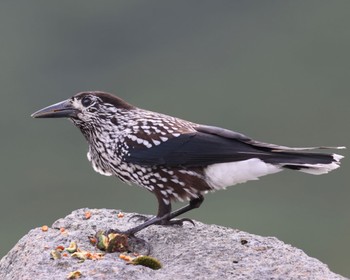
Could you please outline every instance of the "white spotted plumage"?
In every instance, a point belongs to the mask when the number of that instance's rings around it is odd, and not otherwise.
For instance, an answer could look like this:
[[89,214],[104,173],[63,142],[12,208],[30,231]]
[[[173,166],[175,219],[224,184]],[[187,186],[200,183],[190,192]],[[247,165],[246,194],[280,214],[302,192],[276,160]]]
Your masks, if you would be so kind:
[[[290,169],[312,174],[324,174],[339,167],[342,156],[334,154],[315,153],[306,151],[316,148],[293,148],[266,143],[254,140],[242,134],[221,128],[197,124],[162,114],[141,109],[127,103],[119,98],[104,92],[81,92],[69,99],[43,109],[33,114],[34,117],[69,117],[81,131],[89,144],[88,158],[96,172],[108,176],[114,175],[123,181],[129,184],[133,183],[143,187],[155,194],[158,200],[158,212],[157,217],[166,217],[160,221],[164,224],[171,224],[170,219],[199,206],[203,201],[203,194],[250,180],[255,180],[262,176],[275,173],[285,169]],[[180,200],[191,199],[190,205],[171,213],[171,200]],[[151,224],[146,222],[143,227],[137,228],[136,232]]]
[[[162,145],[171,139],[179,137],[184,133],[195,133],[198,125],[193,123],[169,116],[133,107],[118,107],[100,100],[98,93],[90,93],[95,103],[100,103],[97,111],[91,112],[80,104],[78,100],[73,98],[73,104],[82,111],[78,119],[73,119],[74,124],[79,127],[89,143],[89,150],[88,157],[95,171],[108,176],[115,175],[125,182],[140,185],[162,197],[164,203],[169,204],[172,199],[178,200],[191,199],[201,194],[251,180],[255,180],[262,176],[275,173],[284,169],[282,165],[267,163],[257,157],[240,161],[217,163],[195,168],[180,166],[145,166],[129,163],[124,160],[125,156],[130,156],[130,149],[148,149]],[[335,161],[330,164],[305,164],[305,168],[300,170],[308,173],[319,174],[332,170],[339,166],[340,157],[335,157]],[[302,167],[302,163],[297,165]]]
[[[103,119],[103,123],[104,131],[99,133],[82,130],[90,143],[89,148],[88,158],[92,163],[94,170],[104,175],[115,175],[125,182],[132,183],[142,186],[151,191],[158,189],[163,198],[165,204],[169,204],[170,200],[181,200],[195,197],[200,192],[187,189],[183,189],[180,196],[176,191],[172,191],[172,185],[177,185],[181,188],[185,186],[185,182],[181,181],[178,176],[182,175],[191,176],[198,178],[204,178],[202,174],[183,168],[178,168],[178,175],[171,169],[165,168],[146,168],[139,165],[123,163],[123,156],[127,154],[129,147],[143,146],[149,148],[159,145],[169,140],[169,137],[159,136],[158,132],[163,131],[166,133],[164,126],[159,125],[159,121],[154,122],[153,118],[146,119],[144,115],[141,123],[147,123],[147,129],[152,132],[152,137],[151,141],[144,139],[145,135],[138,132],[142,131],[142,126],[136,125],[138,116],[137,111],[129,115],[127,113],[121,114],[126,119],[135,119],[131,127],[119,115],[118,124],[124,128],[119,130],[114,124],[108,123],[108,119]],[[107,152],[107,154],[101,146],[103,142],[108,146],[108,150],[113,152],[112,154]],[[171,134],[173,138],[180,136],[180,132]],[[114,139],[109,138],[110,134],[114,136]],[[185,123],[187,130],[189,125]],[[127,127],[128,129],[127,133],[124,132]],[[158,116],[163,118],[163,114]],[[184,129],[181,125],[179,129]],[[172,131],[176,131],[175,127]]]

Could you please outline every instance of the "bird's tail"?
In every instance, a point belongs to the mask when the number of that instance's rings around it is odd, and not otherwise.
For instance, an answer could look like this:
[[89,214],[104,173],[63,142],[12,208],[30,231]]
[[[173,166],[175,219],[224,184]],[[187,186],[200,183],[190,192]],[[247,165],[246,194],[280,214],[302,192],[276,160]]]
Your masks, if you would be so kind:
[[278,165],[284,168],[295,170],[315,175],[319,175],[327,173],[331,171],[340,167],[340,161],[343,157],[342,155],[336,154],[309,153],[305,152],[283,152],[278,151],[271,153],[274,155],[268,159],[264,159],[265,162],[271,163],[275,165]]

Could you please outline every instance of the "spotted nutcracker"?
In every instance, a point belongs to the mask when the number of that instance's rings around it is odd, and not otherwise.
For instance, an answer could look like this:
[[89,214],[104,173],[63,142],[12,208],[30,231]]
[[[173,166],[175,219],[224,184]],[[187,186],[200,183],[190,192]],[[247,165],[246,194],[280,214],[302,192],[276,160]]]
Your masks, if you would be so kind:
[[[198,124],[167,115],[146,110],[136,107],[109,93],[95,91],[79,93],[69,99],[45,108],[34,113],[31,117],[38,118],[69,118],[80,130],[87,140],[89,147],[87,156],[95,171],[107,176],[116,176],[124,182],[138,185],[148,190],[156,196],[158,201],[158,211],[157,216],[127,231],[131,235],[153,224],[167,225],[172,224],[179,224],[190,219],[172,220],[172,219],[192,209],[199,207],[204,200],[203,194],[212,191],[224,189],[229,186],[255,179],[262,176],[279,172],[285,169],[289,169],[317,175],[327,173],[339,167],[342,155],[310,152],[307,150],[330,148],[339,149],[345,147],[325,147],[293,148],[266,143],[254,140],[242,134],[229,130],[212,126]],[[171,202],[189,200],[189,204],[171,213]]]

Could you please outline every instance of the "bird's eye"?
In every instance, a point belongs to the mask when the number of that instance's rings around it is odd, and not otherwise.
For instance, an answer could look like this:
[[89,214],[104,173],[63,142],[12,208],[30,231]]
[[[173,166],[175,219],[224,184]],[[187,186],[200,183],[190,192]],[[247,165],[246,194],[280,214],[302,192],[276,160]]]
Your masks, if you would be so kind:
[[84,107],[89,107],[87,106],[91,105],[92,101],[90,97],[86,96],[81,100],[81,102]]

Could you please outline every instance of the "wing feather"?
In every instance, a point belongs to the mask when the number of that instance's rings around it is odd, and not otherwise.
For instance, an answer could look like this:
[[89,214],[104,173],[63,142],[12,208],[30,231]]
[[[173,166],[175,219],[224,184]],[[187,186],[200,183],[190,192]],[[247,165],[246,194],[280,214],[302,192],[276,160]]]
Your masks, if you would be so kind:
[[346,147],[314,147],[294,148],[261,142],[252,139],[242,134],[229,130],[211,126],[199,125],[195,127],[196,131],[183,134],[177,137],[169,137],[169,139],[161,144],[150,148],[142,147],[137,147],[131,150],[129,155],[125,157],[126,161],[131,163],[150,166],[157,165],[176,166],[197,167],[201,166],[204,167],[211,164],[247,160],[253,158],[258,158],[268,162],[278,164],[284,162],[302,162],[306,159],[309,160],[310,156],[315,155],[323,161],[328,162],[332,160],[332,156],[324,154],[302,153],[304,151],[319,149],[341,149]]
[[279,152],[294,151],[305,151],[319,149],[344,149],[347,147],[341,146],[326,146],[304,147],[297,147],[299,148],[277,145],[263,142],[254,140],[250,138],[243,134],[226,129],[221,128],[219,127],[203,125],[200,125],[194,129],[200,132],[213,134],[227,138],[240,140],[240,141],[256,146],[256,147],[267,148],[271,149],[276,152],[281,151]]
[[192,132],[194,133],[181,134],[180,136],[171,138],[159,145],[150,148],[140,147],[132,149],[129,155],[124,159],[128,162],[141,165],[157,165],[197,167],[198,166],[205,166],[216,163],[237,161],[260,157],[268,156],[269,152],[262,149],[258,149],[249,144],[237,139],[223,137],[218,135],[200,132]]

